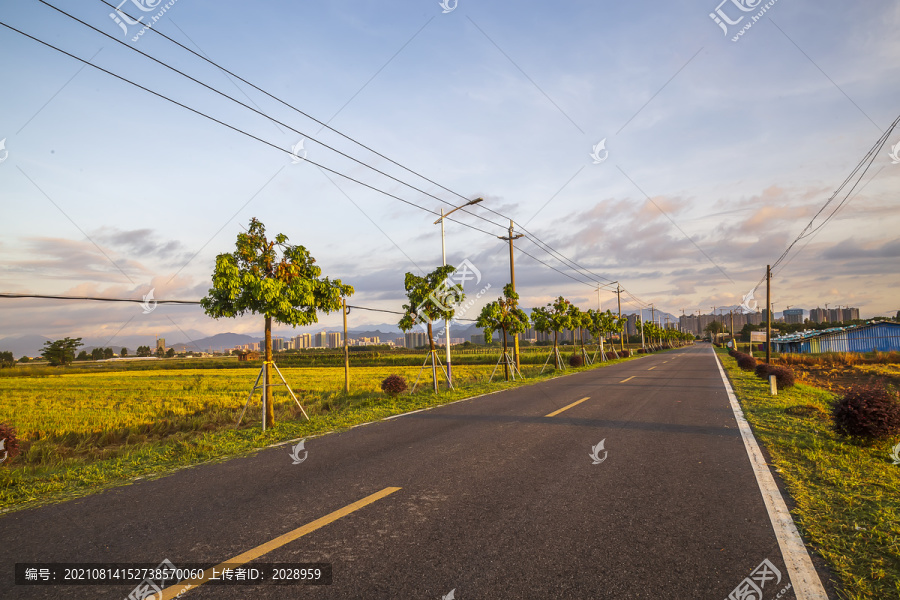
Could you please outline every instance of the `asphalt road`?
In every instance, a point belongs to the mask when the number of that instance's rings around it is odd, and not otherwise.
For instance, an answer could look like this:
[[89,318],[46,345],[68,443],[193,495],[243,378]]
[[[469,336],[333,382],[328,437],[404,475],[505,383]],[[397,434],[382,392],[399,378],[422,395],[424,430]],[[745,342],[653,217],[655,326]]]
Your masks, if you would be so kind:
[[[249,457],[185,470],[158,480],[122,487],[66,503],[14,513],[0,519],[0,598],[125,598],[134,586],[12,586],[15,562],[100,562],[217,564],[255,548],[380,491],[385,495],[300,537],[260,549],[257,562],[322,562],[334,565],[331,586],[198,586],[179,597],[190,599],[247,598],[552,599],[725,599],[766,558],[781,573],[781,582],[767,581],[762,600],[772,600],[790,580],[710,347],[698,345],[395,418],[306,441],[307,459],[294,465],[287,447],[273,448]],[[778,598],[794,599],[792,589]]]

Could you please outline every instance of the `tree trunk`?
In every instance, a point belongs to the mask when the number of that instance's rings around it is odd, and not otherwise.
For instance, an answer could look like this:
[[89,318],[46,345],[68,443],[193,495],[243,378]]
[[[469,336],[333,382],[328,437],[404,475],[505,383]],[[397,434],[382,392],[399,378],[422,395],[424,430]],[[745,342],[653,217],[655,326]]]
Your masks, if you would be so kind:
[[559,358],[558,345],[558,331],[554,331],[554,344],[553,348],[554,356],[554,361],[556,365],[556,369],[558,370],[562,369]]
[[507,360],[507,339],[506,330],[507,329],[503,328],[503,353],[504,369],[506,381],[509,381],[510,377],[509,368],[509,364]]
[[267,427],[274,426],[274,412],[273,397],[271,385],[272,340],[271,335],[272,318],[267,316],[265,320],[265,366],[264,379],[265,385],[266,423]]
[[433,336],[432,324],[430,320],[427,325],[427,330],[431,353],[430,353],[432,364],[433,386],[433,390],[436,394],[438,390],[438,384],[436,364],[436,353]]

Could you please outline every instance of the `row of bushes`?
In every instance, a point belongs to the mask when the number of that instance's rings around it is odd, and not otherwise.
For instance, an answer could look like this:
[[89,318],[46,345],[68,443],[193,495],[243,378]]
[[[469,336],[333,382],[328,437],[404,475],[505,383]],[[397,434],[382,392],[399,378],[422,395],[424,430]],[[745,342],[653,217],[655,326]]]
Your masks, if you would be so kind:
[[[832,403],[830,412],[833,422],[833,428],[837,433],[864,441],[885,439],[900,436],[900,398],[881,385],[854,385]],[[786,367],[759,363],[751,356],[733,349],[728,352],[736,360],[739,367],[746,371],[754,371],[757,376],[767,380],[769,374],[776,376],[779,387],[789,387],[794,385],[795,378],[792,370]]]
[[788,367],[772,365],[767,363],[758,363],[755,358],[748,354],[733,349],[729,349],[729,355],[736,359],[738,365],[742,370],[749,371],[754,371],[757,376],[767,381],[770,375],[774,375],[779,388],[783,388],[792,387],[795,383],[796,379],[793,371]]

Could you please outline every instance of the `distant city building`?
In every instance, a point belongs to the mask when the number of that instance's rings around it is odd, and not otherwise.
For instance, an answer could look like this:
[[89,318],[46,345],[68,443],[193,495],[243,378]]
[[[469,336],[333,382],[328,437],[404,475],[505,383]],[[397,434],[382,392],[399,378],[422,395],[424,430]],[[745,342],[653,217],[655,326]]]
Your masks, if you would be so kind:
[[785,324],[802,324],[804,319],[804,309],[785,309],[783,312]]
[[637,314],[626,315],[627,324],[626,322],[626,335],[631,336],[638,335],[639,330],[638,327],[639,318]]
[[313,347],[324,348],[322,347],[327,347],[327,331],[323,331],[315,334],[314,339]]
[[156,343],[156,348],[157,352],[164,352],[166,351],[166,347],[165,338],[157,338]]
[[339,348],[343,346],[343,339],[342,333],[338,332],[330,332],[326,334],[327,342],[327,347],[332,348]]
[[859,320],[859,309],[852,307],[839,307],[830,309],[815,308],[810,310],[810,321],[814,323],[839,323],[848,322],[854,320]]
[[812,323],[823,323],[828,322],[828,310],[820,308],[816,308],[814,309],[810,309],[810,316],[809,318]]
[[308,333],[302,333],[304,334],[297,335],[294,339],[294,349],[298,349],[297,350],[311,347],[312,336]]
[[424,346],[428,346],[429,342],[427,334],[422,332],[407,332],[404,337],[405,347],[409,349],[413,349]]
[[275,352],[283,351],[285,349],[284,344],[285,339],[277,337],[272,339],[272,351]]

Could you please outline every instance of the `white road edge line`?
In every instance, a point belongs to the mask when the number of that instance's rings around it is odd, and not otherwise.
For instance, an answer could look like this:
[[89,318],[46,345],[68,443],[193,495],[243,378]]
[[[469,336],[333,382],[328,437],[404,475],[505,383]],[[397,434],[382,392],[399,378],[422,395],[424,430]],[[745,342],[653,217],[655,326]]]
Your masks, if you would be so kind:
[[714,357],[722,379],[749,458],[786,565],[793,589],[797,600],[829,600],[824,589],[806,548],[801,538],[749,425],[738,402],[718,356],[713,349]]

